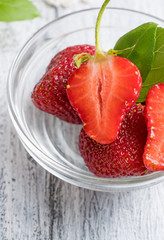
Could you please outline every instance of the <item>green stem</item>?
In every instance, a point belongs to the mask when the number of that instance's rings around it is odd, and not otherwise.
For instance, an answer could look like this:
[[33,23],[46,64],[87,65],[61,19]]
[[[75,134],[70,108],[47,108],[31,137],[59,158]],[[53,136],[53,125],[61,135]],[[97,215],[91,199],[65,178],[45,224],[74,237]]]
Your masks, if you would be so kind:
[[106,7],[110,0],[105,0],[99,12],[96,23],[95,34],[95,39],[96,51],[96,55],[103,55],[102,46],[101,48],[100,39],[99,33],[100,31],[100,25],[102,17],[103,14]]

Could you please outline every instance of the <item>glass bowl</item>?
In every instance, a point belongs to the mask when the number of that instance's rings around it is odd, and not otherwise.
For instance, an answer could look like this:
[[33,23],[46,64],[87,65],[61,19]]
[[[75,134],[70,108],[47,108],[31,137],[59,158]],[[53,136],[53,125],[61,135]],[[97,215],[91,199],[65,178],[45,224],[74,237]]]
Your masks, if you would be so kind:
[[[109,178],[101,178],[94,175],[89,171],[79,153],[78,146],[78,137],[82,126],[68,123],[60,120],[54,116],[41,111],[34,106],[31,100],[31,94],[34,87],[44,73],[47,66],[54,55],[58,52],[69,46],[80,44],[95,44],[95,24],[99,9],[93,8],[72,13],[59,18],[51,22],[34,34],[25,45],[16,58],[10,70],[7,86],[8,107],[11,118],[21,141],[28,152],[41,166],[57,177],[77,186],[89,189],[109,192],[114,191],[127,191],[152,185],[161,181],[164,179],[164,173],[160,172],[153,173],[145,176],[137,177]],[[124,34],[130,30],[146,22],[155,22],[162,26],[164,25],[164,21],[156,17],[144,13],[126,9],[112,8],[107,8],[103,16],[101,27],[101,42],[104,50],[108,50],[113,47],[118,39]]]

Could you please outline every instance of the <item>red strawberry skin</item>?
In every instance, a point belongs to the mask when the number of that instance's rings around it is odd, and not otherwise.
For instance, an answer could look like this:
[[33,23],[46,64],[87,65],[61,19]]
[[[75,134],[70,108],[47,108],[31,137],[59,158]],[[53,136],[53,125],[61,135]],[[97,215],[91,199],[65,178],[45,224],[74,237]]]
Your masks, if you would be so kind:
[[48,67],[46,72],[39,82],[36,85],[31,96],[33,102],[36,107],[43,111],[54,115],[62,120],[72,123],[80,124],[81,120],[76,112],[72,107],[69,102],[66,92],[66,88],[68,79],[73,72],[74,72],[76,68],[74,64],[73,56],[80,53],[89,53],[94,56],[95,47],[88,45],[77,45],[75,46],[69,47],[63,50],[56,55],[51,61]]
[[148,93],[146,100],[145,116],[146,118],[147,123],[148,135],[143,156],[144,162],[146,167],[152,171],[159,171],[164,170],[164,83],[162,83],[153,86]]
[[68,81],[67,92],[69,100],[73,107],[78,113],[84,124],[84,129],[89,136],[98,142],[104,144],[111,143],[116,139],[121,126],[122,121],[126,113],[135,102],[137,100],[142,85],[142,81],[140,73],[137,67],[127,59],[119,57],[113,56],[109,56],[99,61],[93,60],[89,60],[87,64],[83,65],[72,74]]
[[83,128],[80,134],[79,141],[79,149],[82,157],[83,157],[86,164],[91,172],[100,177],[108,177],[112,178],[126,176],[140,176],[148,173],[149,172],[144,165],[142,157],[147,136],[147,132],[145,119],[144,112],[144,106],[140,104],[135,104],[129,111],[126,115],[122,123],[122,125],[117,138],[113,143],[109,144],[102,144],[98,143],[94,140],[87,136]]

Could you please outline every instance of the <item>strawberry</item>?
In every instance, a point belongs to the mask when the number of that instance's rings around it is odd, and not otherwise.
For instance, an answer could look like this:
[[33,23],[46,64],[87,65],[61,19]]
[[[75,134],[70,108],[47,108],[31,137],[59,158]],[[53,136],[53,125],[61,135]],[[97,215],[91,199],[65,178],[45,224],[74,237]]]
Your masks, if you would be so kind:
[[38,108],[43,111],[54,115],[59,118],[68,122],[75,123],[79,124],[81,121],[78,115],[72,107],[69,102],[67,97],[66,90],[67,81],[71,74],[75,71],[76,67],[74,64],[73,56],[77,54],[85,52],[85,53],[89,53],[93,56],[95,49],[95,47],[88,45],[78,45],[76,46],[68,47],[57,54],[51,61],[48,67],[46,72],[41,79],[35,86],[31,97],[34,104]]
[[146,167],[152,171],[157,171],[164,170],[164,83],[159,84],[155,85],[149,90],[146,100],[145,117],[146,117],[148,134],[147,140],[143,156],[144,163]]
[[[89,136],[99,143],[106,144],[113,142],[117,137],[124,117],[126,113],[136,101],[139,96],[142,84],[142,79],[138,68],[131,62],[127,59],[120,57],[114,55],[114,51],[110,50],[105,54],[101,47],[99,40],[99,30],[101,18],[104,10],[109,1],[110,0],[106,0],[100,10],[97,20],[95,34],[96,32],[96,47],[95,56],[79,55],[76,63],[79,68],[75,70],[68,80],[67,91],[68,98],[74,110],[76,110],[80,117],[84,125],[84,129]],[[80,65],[80,59],[81,57],[81,62],[85,61],[88,57],[86,64]]]
[[97,61],[98,60],[93,59],[89,60],[85,65],[81,65],[79,69],[75,70],[74,72],[68,80],[67,93],[69,100],[73,107],[78,113],[81,119],[84,124],[84,128],[87,134],[92,138],[98,142],[103,144],[110,143],[115,140],[117,136],[121,126],[122,121],[127,111],[128,111],[138,98],[142,83],[140,73],[136,66],[127,59],[115,56],[109,56]]
[[126,115],[122,123],[122,125],[116,140],[110,144],[102,144],[98,143],[94,140],[87,136],[83,128],[81,131],[79,139],[79,148],[81,155],[90,171],[94,173],[96,176],[103,177],[110,177],[133,176],[138,176],[146,174],[149,172],[144,165],[142,157],[147,136],[147,131],[144,113],[144,106],[140,104],[134,104],[133,106]]

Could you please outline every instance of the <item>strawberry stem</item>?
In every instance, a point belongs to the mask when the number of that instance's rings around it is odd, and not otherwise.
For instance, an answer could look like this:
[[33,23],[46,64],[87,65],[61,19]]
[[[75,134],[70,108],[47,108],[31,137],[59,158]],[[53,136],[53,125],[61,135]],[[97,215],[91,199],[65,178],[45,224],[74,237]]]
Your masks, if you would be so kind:
[[95,32],[95,38],[96,52],[96,56],[100,56],[104,55],[103,52],[100,42],[100,38],[99,34],[100,30],[100,25],[102,17],[103,14],[106,7],[110,0],[105,0],[103,4],[104,5],[102,5],[97,18]]

